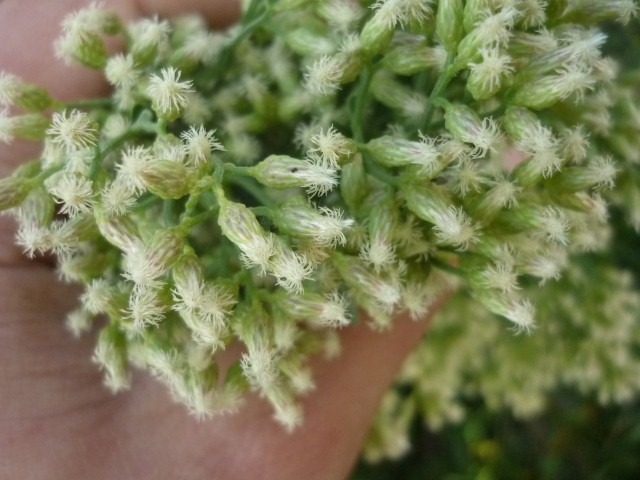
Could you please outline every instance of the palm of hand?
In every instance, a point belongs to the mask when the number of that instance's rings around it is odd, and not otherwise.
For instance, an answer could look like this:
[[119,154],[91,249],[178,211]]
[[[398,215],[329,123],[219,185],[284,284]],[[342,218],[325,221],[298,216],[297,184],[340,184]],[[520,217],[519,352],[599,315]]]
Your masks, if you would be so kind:
[[[115,478],[165,479],[236,478],[320,479],[345,478],[354,462],[378,402],[408,350],[417,342],[426,322],[398,321],[393,330],[381,335],[361,326],[342,332],[344,351],[340,359],[329,361],[317,360],[314,367],[317,389],[305,401],[305,423],[290,435],[272,421],[270,408],[258,398],[250,397],[239,414],[198,423],[179,405],[174,404],[163,387],[143,373],[136,374],[132,391],[114,396],[103,387],[101,375],[89,361],[95,340],[91,334],[77,342],[62,328],[65,315],[73,307],[77,293],[71,286],[59,284],[53,269],[43,262],[27,262],[12,245],[12,224],[4,217],[0,226],[0,370],[0,478],[102,479]],[[46,86],[60,98],[79,98],[98,93],[102,87],[96,76],[80,71],[74,73],[51,59],[50,44],[57,34],[60,18],[84,2],[73,0],[41,4],[22,0],[7,0],[0,5],[0,26],[6,39],[0,47],[0,69],[14,72],[29,80]],[[191,0],[177,6],[171,2],[113,0],[108,5],[129,19],[143,11],[169,14],[192,7],[223,20],[233,14],[234,4]],[[22,145],[3,150],[0,177],[26,156]],[[36,32],[23,49],[25,31]]]

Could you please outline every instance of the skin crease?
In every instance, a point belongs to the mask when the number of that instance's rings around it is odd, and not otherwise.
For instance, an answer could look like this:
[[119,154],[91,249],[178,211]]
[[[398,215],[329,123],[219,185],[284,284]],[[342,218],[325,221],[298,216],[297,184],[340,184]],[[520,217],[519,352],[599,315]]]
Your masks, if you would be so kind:
[[[303,426],[290,435],[273,421],[270,407],[257,397],[250,397],[239,414],[198,422],[170,399],[165,387],[143,373],[135,372],[132,390],[114,396],[103,387],[100,373],[89,360],[95,341],[95,331],[77,341],[63,328],[64,314],[74,307],[77,290],[59,283],[50,265],[43,261],[26,261],[13,244],[13,225],[2,217],[0,229],[0,371],[0,479],[190,479],[310,479],[326,480],[346,478],[352,468],[383,391],[388,387],[407,353],[418,343],[428,321],[413,322],[399,317],[390,331],[379,334],[362,325],[342,330],[343,354],[335,360],[315,359],[313,363],[317,389],[304,400],[305,418]],[[84,4],[78,0],[57,0],[51,3],[32,0],[0,0],[0,68],[46,86],[59,99],[85,98],[101,94],[106,87],[97,74],[78,67],[69,67],[54,61],[50,44],[59,34],[58,25],[64,14]],[[155,13],[165,15],[197,9],[219,26],[229,23],[238,13],[238,6],[225,0],[140,0],[136,1],[114,0],[105,3],[128,19]],[[38,146],[17,143],[0,151],[0,176],[4,176],[26,155],[37,154]]]

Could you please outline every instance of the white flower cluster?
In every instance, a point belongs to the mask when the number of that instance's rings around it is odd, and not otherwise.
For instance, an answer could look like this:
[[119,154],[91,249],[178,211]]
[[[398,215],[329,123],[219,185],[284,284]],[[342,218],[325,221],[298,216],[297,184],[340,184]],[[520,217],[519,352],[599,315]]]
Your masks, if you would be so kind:
[[[13,211],[19,225],[17,241],[30,256],[50,251],[58,255],[60,277],[85,285],[80,306],[66,322],[75,335],[89,330],[96,315],[107,317],[93,358],[104,369],[107,385],[116,391],[129,386],[129,365],[147,368],[199,417],[235,410],[247,389],[254,390],[273,406],[276,419],[291,430],[303,420],[298,398],[314,389],[308,361],[313,354],[340,351],[335,329],[347,327],[363,309],[375,329],[390,328],[394,315],[402,311],[418,320],[453,283],[519,332],[533,332],[535,324],[551,325],[535,311],[546,309],[531,286],[552,289],[565,267],[574,268],[574,254],[603,249],[609,237],[607,202],[617,202],[636,226],[640,224],[640,191],[637,184],[640,118],[637,94],[614,60],[601,54],[607,37],[596,24],[604,20],[628,21],[637,11],[634,1],[552,2],[537,0],[419,0],[254,2],[242,23],[224,34],[210,31],[205,22],[193,15],[174,19],[146,18],[127,25],[96,3],[67,17],[57,49],[59,57],[99,70],[114,90],[104,98],[65,103],[52,99],[47,91],[7,73],[0,74],[0,141],[22,138],[44,141],[42,155],[0,182],[0,209]],[[460,418],[458,360],[453,359],[431,383],[419,376],[439,360],[423,349],[403,378],[418,385],[420,407],[432,425]],[[536,396],[501,401],[516,367],[498,367],[500,380],[477,387],[490,402],[507,404],[524,414],[541,405],[542,380],[533,378]],[[405,452],[406,415],[380,427],[377,456]],[[464,308],[458,317],[479,349],[496,338],[499,322],[477,322]],[[228,369],[218,370],[216,352],[236,342],[244,346],[243,355]],[[585,352],[588,374],[567,366],[565,375],[582,388],[601,374]],[[120,35],[124,50],[111,56],[105,46],[104,35]],[[382,408],[391,416],[404,397],[391,395]],[[626,399],[622,383],[602,398]],[[513,340],[523,345],[537,334]],[[457,283],[442,272],[456,273]]]

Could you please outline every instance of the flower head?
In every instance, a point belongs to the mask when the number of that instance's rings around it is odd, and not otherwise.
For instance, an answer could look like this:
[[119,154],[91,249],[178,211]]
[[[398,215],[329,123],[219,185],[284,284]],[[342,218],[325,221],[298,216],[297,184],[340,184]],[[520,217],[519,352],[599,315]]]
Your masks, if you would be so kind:
[[187,94],[193,92],[193,81],[187,81],[180,82],[181,72],[173,67],[168,67],[161,70],[160,75],[152,74],[147,91],[148,94],[152,101],[152,107],[158,116],[169,121],[174,120],[179,117],[187,105],[189,100]]

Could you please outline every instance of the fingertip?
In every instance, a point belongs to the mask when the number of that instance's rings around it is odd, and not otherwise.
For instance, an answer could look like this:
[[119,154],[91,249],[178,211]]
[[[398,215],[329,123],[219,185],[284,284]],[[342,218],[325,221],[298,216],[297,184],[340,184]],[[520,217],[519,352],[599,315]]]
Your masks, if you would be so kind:
[[137,6],[142,15],[150,15],[157,14],[161,16],[169,17],[185,13],[196,12],[205,17],[212,27],[216,28],[220,28],[228,26],[239,19],[241,14],[241,4],[239,0],[214,0],[210,1],[194,0],[185,0],[178,2],[171,0],[137,0]]

